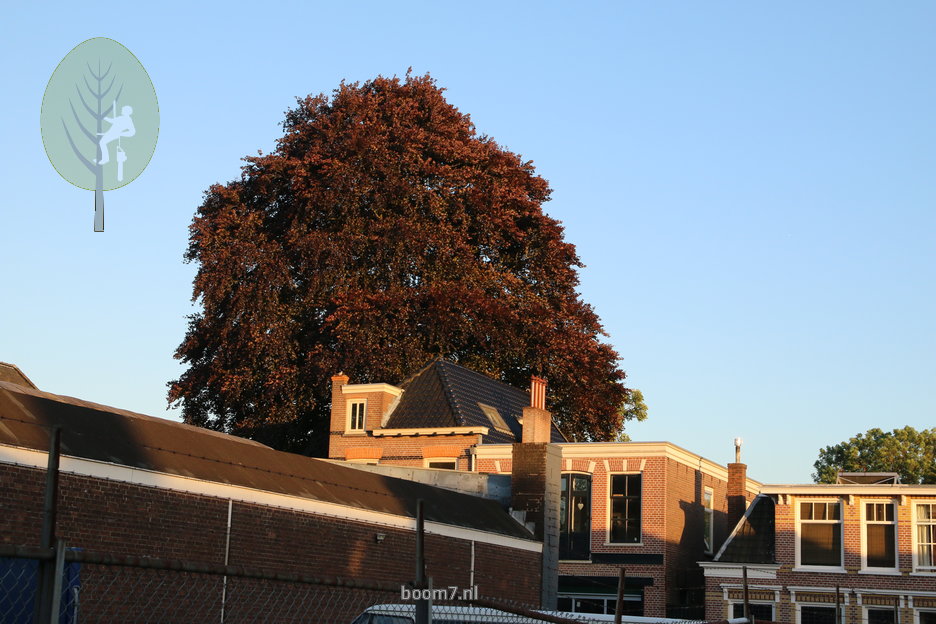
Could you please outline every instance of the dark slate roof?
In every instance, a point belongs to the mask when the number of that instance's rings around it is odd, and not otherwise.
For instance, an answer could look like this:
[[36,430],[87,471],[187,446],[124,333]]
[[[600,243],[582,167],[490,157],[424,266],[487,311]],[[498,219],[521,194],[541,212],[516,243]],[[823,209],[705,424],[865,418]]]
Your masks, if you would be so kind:
[[37,388],[35,384],[15,365],[10,363],[0,362],[0,381],[13,383],[19,385],[31,388]]
[[[519,420],[522,416],[523,408],[529,405],[529,394],[485,375],[441,359],[437,359],[400,385],[404,390],[399,402],[386,423],[384,428],[427,428],[464,426],[489,428],[489,433],[482,438],[482,443],[489,444],[519,442],[523,436]],[[479,404],[495,408],[509,429],[509,433],[497,430],[494,423],[484,412]],[[565,438],[553,423],[551,442],[566,442]]]
[[775,508],[773,499],[765,495],[759,495],[753,501],[731,537],[716,557],[714,561],[732,563],[776,563],[775,552]]
[[43,392],[7,382],[0,382],[0,444],[47,451],[50,426],[62,426],[62,454],[221,483],[240,486],[406,517],[415,517],[417,499],[424,499],[425,520],[531,540],[531,534],[504,511],[497,502],[409,481],[363,471],[304,456],[278,451],[253,441],[180,423]]

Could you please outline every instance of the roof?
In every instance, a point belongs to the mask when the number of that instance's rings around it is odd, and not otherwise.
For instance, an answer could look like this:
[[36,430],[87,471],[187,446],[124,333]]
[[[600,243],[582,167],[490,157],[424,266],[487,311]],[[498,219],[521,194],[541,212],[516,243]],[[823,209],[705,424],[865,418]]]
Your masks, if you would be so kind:
[[4,362],[0,362],[0,381],[7,382],[35,389],[37,386],[14,364]]
[[275,450],[257,442],[180,423],[44,392],[7,382],[0,382],[0,444],[47,452],[50,426],[62,426],[61,451],[64,455],[310,499],[359,509],[415,518],[417,499],[424,499],[425,520],[433,522],[524,539],[531,539],[531,534],[494,501],[418,483],[357,470],[325,461]]
[[[529,395],[523,391],[479,373],[442,359],[437,359],[400,385],[404,390],[399,402],[383,427],[389,429],[459,427],[489,427],[489,433],[482,437],[482,444],[512,443],[522,440],[521,420],[524,408],[530,404]],[[551,442],[565,442],[565,438],[553,422]],[[498,422],[495,414],[487,415],[492,407],[506,425],[507,430]]]
[[718,562],[731,563],[758,563],[762,564],[775,563],[775,530],[774,501],[769,496],[758,495],[748,508],[744,516],[714,560]]

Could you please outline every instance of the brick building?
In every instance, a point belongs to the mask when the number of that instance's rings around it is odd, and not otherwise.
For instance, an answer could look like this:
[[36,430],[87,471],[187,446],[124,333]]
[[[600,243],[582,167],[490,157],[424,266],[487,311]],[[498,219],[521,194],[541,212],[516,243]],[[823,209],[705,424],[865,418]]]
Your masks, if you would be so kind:
[[[513,475],[514,484],[523,483],[524,493],[513,497],[513,508],[538,513],[537,537],[544,541],[544,576],[557,573],[557,605],[560,610],[612,613],[615,606],[619,568],[625,567],[628,575],[626,612],[633,615],[701,617],[704,598],[704,579],[697,561],[713,555],[734,524],[727,519],[733,512],[735,523],[761,484],[747,478],[745,466],[739,462],[724,467],[668,442],[568,443],[553,423],[545,404],[546,382],[533,377],[529,394],[454,364],[439,359],[402,384],[351,384],[345,375],[334,376],[329,457],[353,462],[430,467]],[[551,475],[534,504],[528,480],[529,465],[541,466],[534,472]],[[531,444],[549,448],[537,450],[536,465],[526,454],[522,470],[513,461],[520,449]],[[555,506],[552,522],[546,519],[549,504]],[[553,541],[556,563],[550,563]]]
[[844,475],[837,484],[765,485],[714,560],[703,564],[706,580],[706,618],[715,619],[737,616],[743,611],[741,584],[742,566],[747,567],[750,613],[756,618],[794,624],[835,624],[836,601],[842,624],[936,624],[936,485],[900,485],[893,474]]
[[415,554],[415,509],[417,498],[425,501],[427,570],[438,586],[479,586],[480,596],[537,603],[540,594],[541,544],[497,502],[406,480],[367,473],[327,461],[276,451],[253,441],[41,391],[27,385],[0,380],[0,545],[38,547],[50,426],[62,427],[57,534],[70,547],[122,556],[154,557],[267,569],[285,573],[340,577],[396,584],[413,581]]

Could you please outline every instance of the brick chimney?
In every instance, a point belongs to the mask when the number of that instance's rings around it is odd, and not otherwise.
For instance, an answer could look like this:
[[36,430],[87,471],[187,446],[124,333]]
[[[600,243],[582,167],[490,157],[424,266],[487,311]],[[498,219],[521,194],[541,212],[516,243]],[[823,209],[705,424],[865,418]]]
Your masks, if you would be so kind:
[[[332,385],[331,396],[331,405],[330,432],[343,432],[345,428],[346,412],[346,402],[343,396],[342,387],[348,384],[350,378],[343,373],[339,373],[331,378]],[[329,458],[335,458],[344,459],[344,455],[339,455],[338,449],[333,449],[332,439],[335,434],[329,434]]]
[[551,439],[551,413],[545,409],[545,401],[547,380],[532,375],[530,390],[530,406],[523,408],[522,443],[549,443]]
[[741,438],[735,438],[735,462],[727,465],[728,471],[727,494],[727,511],[728,531],[731,532],[744,515],[747,505],[746,470],[747,466],[740,461]]

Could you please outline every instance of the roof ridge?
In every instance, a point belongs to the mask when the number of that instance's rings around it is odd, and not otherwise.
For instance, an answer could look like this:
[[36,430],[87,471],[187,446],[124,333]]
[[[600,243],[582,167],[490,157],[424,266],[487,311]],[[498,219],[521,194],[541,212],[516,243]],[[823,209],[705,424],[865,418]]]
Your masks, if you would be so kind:
[[465,426],[465,419],[459,402],[451,388],[448,375],[446,370],[444,364],[459,366],[440,357],[433,361],[431,365],[438,364],[437,369],[440,381],[453,414],[456,420],[458,426]]

